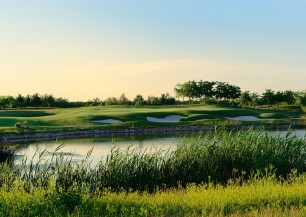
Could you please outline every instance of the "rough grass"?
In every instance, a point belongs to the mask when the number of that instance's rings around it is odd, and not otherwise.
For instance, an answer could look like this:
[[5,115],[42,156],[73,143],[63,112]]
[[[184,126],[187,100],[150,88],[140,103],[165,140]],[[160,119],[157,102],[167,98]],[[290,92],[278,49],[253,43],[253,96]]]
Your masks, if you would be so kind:
[[175,151],[171,152],[162,151],[153,153],[145,153],[129,149],[122,151],[115,149],[95,167],[90,166],[90,151],[83,162],[76,163],[55,154],[60,150],[61,146],[56,149],[50,162],[43,162],[43,155],[48,154],[44,149],[37,153],[40,159],[37,164],[23,161],[23,165],[0,164],[0,216],[262,216],[305,216],[306,210],[306,140],[289,132],[284,138],[276,134],[271,135],[264,131],[249,130],[236,132],[220,131],[210,134],[200,135],[192,140],[182,140]]
[[159,191],[153,194],[133,192],[127,193],[125,192],[113,193],[105,189],[100,191],[93,195],[85,191],[81,191],[76,188],[72,188],[66,191],[55,187],[46,188],[38,186],[35,191],[28,192],[23,189],[23,183],[17,183],[8,190],[4,187],[0,187],[0,215],[3,216],[112,216],[305,216],[306,208],[306,175],[297,176],[294,171],[287,180],[278,181],[273,173],[260,174],[260,173],[255,174],[250,180],[242,183],[238,182],[229,181],[226,186],[207,184],[196,185],[190,184],[186,188],[172,189],[164,191]]
[[[10,110],[0,111],[0,132],[10,132],[14,129],[15,122],[26,121],[30,127],[26,132],[39,131],[47,131],[71,129],[109,128],[125,127],[148,127],[188,125],[208,124],[211,125],[222,125],[263,124],[294,124],[305,125],[304,120],[290,120],[289,118],[301,116],[301,109],[292,109],[289,107],[284,107],[282,110],[278,109],[273,110],[263,109],[243,109],[236,107],[209,105],[177,105],[175,106],[145,106],[141,107],[129,106],[113,106],[91,107],[68,109],[48,109],[26,110]],[[162,118],[168,115],[181,115],[185,117],[178,123],[151,123],[146,120],[147,116]],[[275,118],[276,120],[265,122],[243,122],[226,120],[225,117],[234,117],[236,116],[254,116],[260,118]],[[93,123],[94,120],[110,119],[109,118],[121,120],[124,123],[107,124]],[[209,119],[200,122],[196,121],[200,119]]]

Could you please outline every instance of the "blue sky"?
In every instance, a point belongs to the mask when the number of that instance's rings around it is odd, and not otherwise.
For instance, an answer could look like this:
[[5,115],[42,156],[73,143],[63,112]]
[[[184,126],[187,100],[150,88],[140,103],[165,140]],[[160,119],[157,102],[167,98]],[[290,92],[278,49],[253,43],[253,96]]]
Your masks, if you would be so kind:
[[53,94],[75,100],[85,100],[95,97],[105,98],[109,96],[118,96],[124,92],[130,99],[139,93],[143,95],[159,95],[165,92],[172,94],[175,84],[195,79],[225,81],[239,86],[243,89],[261,93],[267,88],[278,90],[306,90],[306,0],[286,0],[246,1],[239,0],[189,1],[157,0],[153,1],[119,0],[106,1],[56,0],[49,1],[29,0],[0,0],[0,73],[2,78],[0,82],[0,95],[32,94],[36,92]]

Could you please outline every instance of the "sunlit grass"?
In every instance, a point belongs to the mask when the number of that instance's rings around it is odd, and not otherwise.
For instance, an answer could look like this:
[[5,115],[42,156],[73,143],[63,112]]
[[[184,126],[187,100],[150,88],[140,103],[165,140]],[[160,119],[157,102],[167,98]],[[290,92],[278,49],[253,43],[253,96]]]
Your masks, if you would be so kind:
[[[36,164],[30,159],[24,159],[20,165],[15,165],[8,162],[0,165],[0,216],[68,216],[104,216],[249,216],[285,216],[304,216],[306,211],[306,138],[294,135],[290,130],[285,137],[275,134],[251,129],[247,131],[230,131],[222,130],[208,134],[200,134],[192,140],[182,139],[179,143],[177,149],[173,151],[161,150],[151,153],[129,148],[125,150],[113,149],[111,153],[96,166],[90,164],[91,150],[82,162],[73,162],[71,158],[65,158],[61,155],[57,155],[62,146],[58,147],[53,153],[49,153],[45,150],[41,150],[36,153],[39,159]],[[52,155],[50,160],[43,160],[46,154]]]
[[[305,125],[305,121],[301,120],[289,120],[293,117],[299,117],[301,114],[301,110],[287,108],[270,110],[266,109],[243,109],[236,107],[212,105],[177,105],[173,106],[145,106],[141,107],[129,106],[109,106],[91,107],[60,109],[42,109],[20,110],[8,110],[0,111],[0,132],[7,132],[13,130],[16,122],[26,121],[29,125],[27,132],[46,130],[47,131],[74,129],[109,128],[114,128],[145,127],[198,125],[200,123],[210,125],[231,125],[254,124],[262,124],[262,122],[254,122],[250,123],[235,121],[228,121],[225,117],[248,116],[254,116],[260,118],[274,118],[277,120],[264,122],[264,124],[294,124]],[[147,121],[146,116],[162,118],[170,115],[181,115],[185,117],[178,123],[152,123]],[[108,118],[122,120],[124,123],[110,124],[102,124],[92,122],[96,120],[110,119]],[[196,121],[200,119],[208,119],[200,122]]]

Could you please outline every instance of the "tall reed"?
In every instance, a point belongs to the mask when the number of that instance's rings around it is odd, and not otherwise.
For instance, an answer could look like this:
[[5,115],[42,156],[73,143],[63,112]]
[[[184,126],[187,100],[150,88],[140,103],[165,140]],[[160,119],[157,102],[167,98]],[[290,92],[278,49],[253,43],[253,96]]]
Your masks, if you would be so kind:
[[[295,168],[299,173],[306,172],[306,139],[289,132],[284,138],[277,133],[254,130],[246,131],[231,131],[221,130],[207,134],[201,133],[193,139],[181,139],[176,150],[158,150],[154,152],[142,152],[131,147],[127,151],[114,148],[106,158],[101,160],[96,167],[90,166],[90,151],[85,159],[80,163],[74,163],[71,159],[53,155],[53,160],[44,163],[40,162],[36,164],[24,162],[22,166],[14,172],[11,176],[23,182],[26,190],[31,191],[38,186],[47,187],[54,186],[62,192],[87,190],[92,195],[106,190],[116,192],[126,191],[153,192],[159,189],[176,188],[180,186],[184,187],[191,183],[216,183],[225,184],[231,179],[241,178],[248,179],[254,172],[263,172],[270,167],[277,176],[285,178]],[[40,160],[44,158],[45,150],[39,153]],[[0,184],[4,184],[6,179],[0,177]]]

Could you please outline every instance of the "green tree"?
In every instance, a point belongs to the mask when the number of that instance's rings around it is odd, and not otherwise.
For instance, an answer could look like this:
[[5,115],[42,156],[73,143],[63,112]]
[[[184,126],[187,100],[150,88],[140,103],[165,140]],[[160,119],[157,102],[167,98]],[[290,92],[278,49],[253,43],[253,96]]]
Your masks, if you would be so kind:
[[25,97],[20,94],[18,94],[18,95],[15,99],[15,107],[20,108],[24,107],[25,105]]
[[216,83],[217,82],[202,81],[202,80],[198,82],[197,81],[198,96],[200,96],[202,98],[209,98],[213,97],[214,93],[214,92],[213,88]]
[[138,94],[138,96],[137,94],[133,101],[134,105],[139,106],[145,104],[145,101],[142,95]]
[[175,104],[176,100],[175,102],[175,98],[171,97],[169,93],[164,93],[166,94],[161,94],[160,99],[159,97],[160,104],[165,105],[171,105]]
[[234,99],[239,98],[239,97],[241,93],[240,87],[223,82],[216,82],[216,84],[214,90],[214,96],[218,99]]
[[131,103],[127,97],[126,97],[125,93],[122,93],[119,98],[118,100],[118,104],[121,105],[127,105],[131,104]]
[[183,97],[183,100],[185,96],[186,97],[190,100],[188,101],[198,98],[200,98],[201,95],[200,94],[199,88],[196,82],[193,80],[194,81],[189,81],[182,84],[177,84],[175,88],[174,87],[174,91],[177,97]]
[[148,96],[146,102],[148,105],[160,105],[161,103],[159,97],[153,96]]
[[109,97],[105,100],[105,104],[108,105],[118,105],[118,99],[114,97]]
[[268,105],[273,105],[275,102],[275,92],[270,89],[266,89],[266,90],[262,95],[262,99],[264,104],[270,106]]
[[42,105],[48,107],[49,107],[53,106],[55,102],[55,97],[54,99],[53,95],[50,95],[46,94],[41,97]]
[[32,95],[31,98],[31,102],[32,106],[37,107],[42,106],[42,100],[41,96],[37,93],[36,93]]
[[10,96],[0,96],[0,107],[3,108],[12,108],[14,104],[15,100],[14,97]]
[[304,112],[306,112],[306,92],[304,92],[300,97],[300,101],[301,107]]
[[248,106],[252,104],[252,99],[251,95],[249,91],[244,91],[246,92],[242,92],[240,96],[240,105],[244,107],[247,106]]

